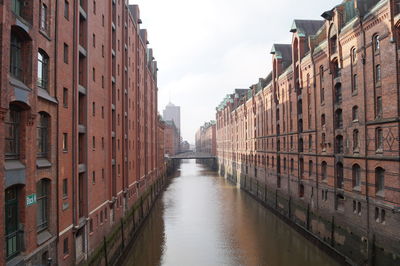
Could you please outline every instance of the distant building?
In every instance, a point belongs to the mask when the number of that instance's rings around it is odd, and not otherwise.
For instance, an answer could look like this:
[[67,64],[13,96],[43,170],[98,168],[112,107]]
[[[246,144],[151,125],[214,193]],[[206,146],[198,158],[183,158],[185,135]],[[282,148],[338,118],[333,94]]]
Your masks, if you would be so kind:
[[181,128],[180,117],[181,119],[180,112],[180,106],[177,106],[171,103],[169,103],[166,107],[163,112],[163,117],[164,121],[173,121],[178,131],[178,132],[179,137],[181,132]]
[[188,141],[183,141],[181,144],[181,146],[180,151],[182,152],[189,151],[190,149],[190,145]]
[[179,150],[179,148],[180,140],[178,131],[173,121],[169,120],[170,121],[165,121],[164,138],[164,146],[165,154],[169,156],[172,156],[176,154]]
[[195,136],[196,144],[196,152],[198,152],[207,153],[212,155],[216,155],[216,122],[214,121],[209,121],[211,122],[207,122],[202,126],[200,128],[196,133],[196,138]]

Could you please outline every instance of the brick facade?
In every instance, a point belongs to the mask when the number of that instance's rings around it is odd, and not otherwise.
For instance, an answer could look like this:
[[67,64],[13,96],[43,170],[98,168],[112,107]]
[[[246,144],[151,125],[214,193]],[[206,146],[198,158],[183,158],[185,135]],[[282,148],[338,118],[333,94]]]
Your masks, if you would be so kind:
[[85,260],[133,205],[141,194],[165,172],[163,139],[164,125],[160,124],[157,112],[157,63],[149,46],[147,31],[140,28],[141,20],[138,6],[128,5],[126,1],[59,0],[21,1],[0,1],[1,34],[0,39],[2,62],[0,70],[0,135],[4,136],[0,140],[0,171],[0,196],[5,203],[0,205],[0,210],[7,218],[0,221],[0,264],[14,265],[20,263],[31,265],[69,265]]
[[206,122],[196,133],[195,138],[196,152],[205,153],[215,156],[216,156],[216,122],[214,121],[209,121],[211,122]]
[[398,49],[400,44],[399,33],[399,1],[387,1],[360,0],[356,1],[344,1],[333,9],[323,13],[324,20],[295,20],[291,28],[292,44],[275,44],[272,49],[272,72],[249,89],[239,90],[225,98],[217,110],[217,154],[221,173],[241,185],[245,189],[328,245],[358,264],[394,265],[399,263],[400,250],[397,245],[400,235],[397,229],[400,219],[399,146],[400,114]]

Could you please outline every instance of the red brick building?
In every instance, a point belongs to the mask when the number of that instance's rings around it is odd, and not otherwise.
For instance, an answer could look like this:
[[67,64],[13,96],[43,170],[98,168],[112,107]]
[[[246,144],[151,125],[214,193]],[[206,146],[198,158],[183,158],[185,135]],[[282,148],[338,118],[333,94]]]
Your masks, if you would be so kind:
[[196,152],[205,153],[215,156],[216,156],[216,122],[214,121],[209,121],[211,122],[207,122],[202,126],[200,128],[196,133],[195,138]]
[[400,125],[399,54],[400,40],[399,1],[346,0],[322,15],[325,20],[295,20],[290,30],[292,34],[292,44],[275,44],[272,48],[272,72],[247,90],[238,90],[224,99],[217,111],[217,153],[221,172],[251,193],[327,245],[331,246],[344,256],[358,264],[399,265],[400,250],[397,244],[400,237],[398,226],[400,218],[400,148],[399,135]]
[[158,155],[163,149],[162,139],[158,138],[164,128],[159,125],[157,113],[157,64],[150,49],[146,30],[140,28],[141,21],[138,7],[119,0],[108,1],[72,0],[51,1],[47,0],[33,1],[12,0],[0,2],[1,33],[0,38],[2,63],[0,71],[0,136],[0,149],[4,150],[0,155],[0,195],[5,203],[0,205],[0,212],[5,213],[5,220],[1,220],[0,264],[26,263],[32,265],[45,264],[50,261],[54,264],[69,265],[85,260],[119,220],[133,205],[137,199],[165,170],[163,159]]
[[180,141],[179,132],[173,121],[165,121],[164,138],[164,144],[165,154],[171,156],[176,155],[179,151],[179,147]]

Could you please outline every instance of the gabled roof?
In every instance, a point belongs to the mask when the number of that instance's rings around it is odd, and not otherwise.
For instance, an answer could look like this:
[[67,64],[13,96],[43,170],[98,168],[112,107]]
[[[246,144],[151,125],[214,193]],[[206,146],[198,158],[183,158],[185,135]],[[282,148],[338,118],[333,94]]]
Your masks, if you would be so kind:
[[294,33],[295,32],[301,37],[306,37],[311,35],[315,35],[322,26],[323,26],[324,22],[323,20],[294,20],[292,26],[290,30],[290,32]]
[[289,66],[292,62],[292,48],[291,44],[274,44],[271,50],[271,54],[272,54],[278,59],[282,59],[283,66],[283,70],[284,69]]

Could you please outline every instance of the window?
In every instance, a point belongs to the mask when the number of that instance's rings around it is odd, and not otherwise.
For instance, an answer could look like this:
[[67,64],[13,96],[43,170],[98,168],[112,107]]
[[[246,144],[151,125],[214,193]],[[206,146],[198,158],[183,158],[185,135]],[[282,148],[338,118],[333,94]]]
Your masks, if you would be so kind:
[[64,237],[63,246],[63,251],[64,255],[70,254],[69,253],[69,244],[68,237],[66,237],[65,239]]
[[12,0],[12,10],[16,15],[21,16],[21,13],[23,5],[23,0]]
[[380,39],[379,35],[375,35],[373,38],[373,46],[375,53],[379,53],[380,47]]
[[68,107],[68,90],[69,89],[65,88],[63,90],[63,105],[64,107]]
[[62,146],[64,152],[68,151],[68,135],[67,133],[63,133],[63,137]]
[[105,24],[105,18],[103,14],[102,16],[102,24],[103,28]]
[[93,68],[92,71],[92,78],[95,83],[95,68]]
[[102,106],[101,109],[101,115],[104,120],[105,115],[104,114],[104,106]]
[[381,194],[379,195],[383,196],[384,190],[384,172],[385,172],[383,168],[379,167],[378,166],[375,170],[375,178],[376,194]]
[[299,161],[299,173],[300,179],[303,179],[304,177],[304,160],[302,157]]
[[380,96],[379,95],[376,99],[376,118],[381,118],[382,116],[382,110],[383,112],[382,107],[383,107],[382,104],[382,97]]
[[353,77],[352,89],[352,93],[355,94],[358,90],[358,78],[357,74],[354,74]]
[[308,145],[309,151],[312,151],[312,136],[310,133],[308,141]]
[[353,130],[353,151],[357,151],[359,148],[359,133],[358,129],[354,129],[356,130]]
[[342,90],[341,83],[339,83],[335,85],[335,103],[337,104],[341,104],[342,102]]
[[92,173],[92,184],[95,184],[96,182],[96,175],[94,170]]
[[69,47],[65,42],[64,45],[64,50],[63,55],[64,59],[64,63],[68,64],[69,52]]
[[379,151],[383,151],[383,132],[382,128],[376,128],[376,150]]
[[96,143],[95,136],[93,136],[92,139],[92,148],[95,149],[96,147]]
[[89,233],[93,233],[93,219],[90,219],[89,222]]
[[352,118],[353,122],[359,121],[358,120],[358,106],[354,106],[352,109]]
[[326,180],[327,178],[327,164],[324,160],[321,165],[321,174],[322,180]]
[[102,55],[103,59],[105,55],[104,46],[105,45],[102,45]]
[[38,87],[43,89],[48,90],[48,83],[49,63],[49,58],[45,52],[41,50],[39,50],[38,55],[38,68],[37,72],[38,76],[37,77],[37,83]]
[[333,73],[333,77],[336,78],[340,77],[341,75],[341,69],[340,71],[338,60],[336,59],[337,60],[333,61],[332,65]]
[[322,88],[320,90],[320,102],[323,103],[324,103],[325,97],[325,90],[326,89]]
[[321,117],[321,126],[324,127],[325,127],[326,123],[326,118],[325,114],[322,114]]
[[331,47],[331,53],[333,54],[337,52],[337,39],[336,35],[332,37],[331,37],[330,41]]
[[291,159],[290,171],[293,172],[294,170],[294,159]]
[[309,160],[309,176],[311,177],[312,176],[313,168],[313,161],[311,160]]
[[95,108],[96,110],[95,106],[95,102],[93,102],[92,105],[92,115],[95,116]]
[[299,141],[299,145],[298,150],[299,152],[303,152],[304,150],[304,143],[302,138],[300,138]]
[[22,52],[22,42],[20,38],[15,34],[11,34],[11,51],[10,58],[10,74],[14,77],[21,80],[23,77],[22,62],[21,58]]
[[37,231],[41,231],[45,230],[48,226],[49,218],[49,195],[50,181],[47,179],[41,179],[37,184],[37,192],[36,190],[37,198]]
[[5,158],[8,159],[18,159],[19,157],[19,144],[20,128],[21,112],[19,108],[13,105],[10,105],[10,109],[8,113],[7,114],[5,121]]
[[344,179],[343,164],[339,162],[339,163],[336,164],[336,172],[337,170],[336,177],[336,184],[337,188],[338,188],[342,189],[344,184]]
[[93,47],[96,47],[96,36],[97,35],[93,34],[92,39]]
[[93,13],[96,14],[96,1],[93,1]]
[[343,136],[342,135],[338,135],[337,137],[336,135],[335,142],[335,153],[340,154],[344,153],[343,138]]
[[380,83],[381,81],[381,67],[378,63],[378,65],[376,65],[375,70],[375,83]]
[[64,198],[68,197],[68,179],[64,178],[63,181],[63,196]]
[[343,120],[342,111],[343,110],[340,109],[336,110],[335,115],[335,121],[336,129],[341,129],[343,126]]
[[42,3],[41,7],[40,22],[40,29],[44,31],[47,31],[48,29],[48,20],[47,22],[48,13],[47,15],[48,9],[46,5]]
[[39,119],[37,127],[37,157],[42,158],[46,157],[48,156],[49,148],[49,142],[50,118],[48,114],[44,113],[40,113],[39,115]]
[[104,150],[105,145],[104,138],[103,136],[101,141],[102,143],[102,150]]
[[69,2],[66,0],[64,2],[64,16],[68,21],[69,17]]
[[361,184],[361,170],[359,165],[358,164],[354,164],[352,167],[352,184],[353,188],[360,188]]
[[357,60],[357,50],[355,47],[351,49],[351,59],[354,64]]

